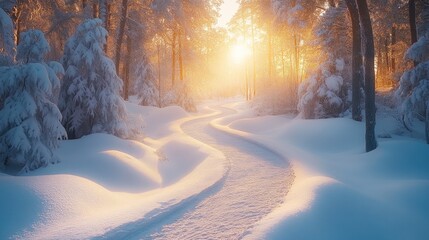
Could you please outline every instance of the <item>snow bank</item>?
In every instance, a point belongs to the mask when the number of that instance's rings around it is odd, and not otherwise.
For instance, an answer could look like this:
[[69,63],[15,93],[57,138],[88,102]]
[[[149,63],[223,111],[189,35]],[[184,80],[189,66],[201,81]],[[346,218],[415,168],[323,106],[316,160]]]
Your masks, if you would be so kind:
[[[240,136],[273,149],[291,161],[296,176],[295,182],[282,205],[264,218],[252,229],[247,232],[244,239],[426,239],[429,234],[429,180],[429,147],[423,141],[391,134],[392,138],[380,139],[378,148],[370,153],[364,152],[364,124],[347,119],[302,120],[284,116],[270,116],[240,119],[245,115],[236,114],[236,116],[214,122],[215,127]],[[377,133],[385,133],[386,129],[395,132],[390,118],[378,119]]]
[[145,135],[139,141],[125,140],[106,134],[94,134],[75,140],[63,141],[56,153],[61,159],[60,163],[36,170],[24,176],[11,176],[0,172],[0,191],[3,195],[0,199],[0,239],[16,238],[21,239],[85,239],[102,235],[111,230],[127,223],[151,217],[151,212],[160,212],[200,193],[217,182],[224,176],[226,169],[226,161],[222,153],[184,134],[180,128],[181,124],[196,117],[188,114],[180,108],[176,107],[163,108],[145,107],[127,103],[127,109],[135,129],[142,128]]

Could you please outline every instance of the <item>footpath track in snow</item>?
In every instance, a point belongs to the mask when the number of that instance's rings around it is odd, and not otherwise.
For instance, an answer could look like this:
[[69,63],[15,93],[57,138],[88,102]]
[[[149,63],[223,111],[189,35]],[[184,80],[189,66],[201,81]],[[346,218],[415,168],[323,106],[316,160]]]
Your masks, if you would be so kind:
[[182,212],[170,217],[169,221],[165,221],[155,230],[136,237],[142,239],[240,239],[255,223],[282,203],[293,181],[293,175],[289,163],[278,155],[266,148],[256,145],[238,137],[218,130],[210,126],[211,121],[234,114],[234,110],[223,107],[217,107],[222,112],[217,115],[198,119],[185,123],[182,127],[185,132],[196,139],[205,143],[223,152],[231,164],[228,174],[217,191],[203,199],[198,203]]

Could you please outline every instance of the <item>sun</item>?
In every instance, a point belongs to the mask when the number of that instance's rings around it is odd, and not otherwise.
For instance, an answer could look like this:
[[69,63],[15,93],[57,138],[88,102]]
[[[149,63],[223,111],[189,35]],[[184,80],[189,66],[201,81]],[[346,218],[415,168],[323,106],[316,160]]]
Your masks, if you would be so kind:
[[243,63],[250,54],[250,50],[249,49],[246,45],[242,44],[236,44],[232,46],[230,52],[232,61],[237,64],[242,63]]

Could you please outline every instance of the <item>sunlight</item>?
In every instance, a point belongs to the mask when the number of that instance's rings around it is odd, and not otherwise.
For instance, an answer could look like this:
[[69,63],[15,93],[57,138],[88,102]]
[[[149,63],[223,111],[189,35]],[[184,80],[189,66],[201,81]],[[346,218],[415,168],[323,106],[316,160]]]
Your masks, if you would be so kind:
[[228,23],[237,11],[239,7],[239,5],[236,0],[224,0],[220,8],[220,15],[216,25],[219,27],[221,27],[226,28]]
[[230,51],[231,57],[233,62],[237,64],[244,62],[246,58],[250,55],[250,50],[247,46],[247,45],[240,44],[236,44],[231,47],[231,53]]

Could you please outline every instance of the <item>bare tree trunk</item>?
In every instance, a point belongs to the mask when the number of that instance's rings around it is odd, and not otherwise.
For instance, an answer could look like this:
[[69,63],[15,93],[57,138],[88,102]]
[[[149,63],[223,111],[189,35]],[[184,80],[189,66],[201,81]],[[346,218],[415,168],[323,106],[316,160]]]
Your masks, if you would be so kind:
[[253,98],[256,94],[256,64],[255,47],[255,42],[254,25],[254,18],[253,14],[254,14],[253,8],[252,7],[251,16],[251,25],[252,43],[252,53],[253,71]]
[[127,37],[127,45],[126,43],[127,51],[127,55],[125,60],[125,64],[124,69],[125,67],[124,86],[124,90],[123,88],[124,96],[124,100],[128,100],[129,96],[130,77],[130,62],[132,51],[132,42],[130,37],[128,35]]
[[175,72],[176,51],[175,46],[176,48],[176,30],[173,30],[172,47],[172,86],[176,85],[175,84]]
[[160,51],[160,46],[158,43],[157,48],[157,57],[158,73],[158,107],[162,107],[161,92],[162,87],[161,84],[161,68]]
[[180,77],[180,81],[183,82],[184,80],[184,76],[183,59],[182,44],[181,31],[179,28],[178,33],[178,51],[179,65]]
[[391,72],[394,74],[396,70],[396,60],[394,55],[395,55],[394,46],[396,43],[396,28],[393,24],[391,31]]
[[358,10],[356,4],[355,0],[345,0],[351,17],[352,23],[353,52],[352,53],[352,118],[356,121],[362,121],[361,104],[361,84],[363,76],[362,71],[362,58],[361,31],[360,27]]
[[[389,50],[389,42],[387,37],[383,40],[385,40],[384,45],[385,62],[385,71],[387,71],[383,74],[388,75],[386,74],[390,73],[390,67]],[[383,78],[383,84],[382,82],[383,87],[385,85],[385,81],[386,77]]]
[[366,47],[364,53],[365,90],[365,102],[366,124],[366,132],[365,136],[366,146],[366,151],[368,152],[376,149],[377,145],[375,134],[376,115],[375,100],[374,67],[374,43],[373,34],[370,16],[366,0],[356,0],[357,4],[362,31],[363,37],[362,36],[363,43]]
[[[272,77],[273,59],[273,41],[272,34],[273,36],[272,28],[271,23],[268,30],[268,76],[271,82],[272,78]],[[282,53],[283,54],[283,50]],[[283,55],[281,56],[283,57]],[[283,63],[284,65],[284,62]]]
[[125,31],[125,27],[127,19],[128,4],[128,0],[122,0],[120,19],[119,27],[118,38],[116,46],[115,66],[118,74],[119,76],[119,70],[121,58],[121,52],[122,44],[124,36]]
[[15,28],[15,43],[16,47],[19,43],[21,30],[21,7],[20,5],[21,1],[18,1],[16,5],[13,10],[12,17],[12,21],[14,22]]
[[99,18],[99,5],[96,3],[94,3],[92,8],[93,12],[93,18]]
[[[408,4],[409,8],[409,21],[411,40],[411,45],[417,42],[417,35],[416,16],[416,11],[415,0],[409,0]],[[418,63],[414,61],[414,66],[417,66]]]
[[[99,6],[98,11],[99,11],[98,15],[101,20],[102,20],[103,24],[103,27],[107,30],[105,31],[109,31],[109,23],[110,11],[111,5],[107,3],[107,0],[99,0]],[[109,36],[106,36],[106,43],[104,46],[104,50],[106,53],[107,55],[108,49],[108,40]]]
[[[250,100],[250,91],[249,87],[248,70],[248,62],[246,58],[244,61],[245,85],[246,99],[247,101]],[[246,24],[244,14],[244,7],[242,7],[241,10],[241,15],[243,27],[243,33],[244,43],[246,43],[247,36],[246,31]]]

